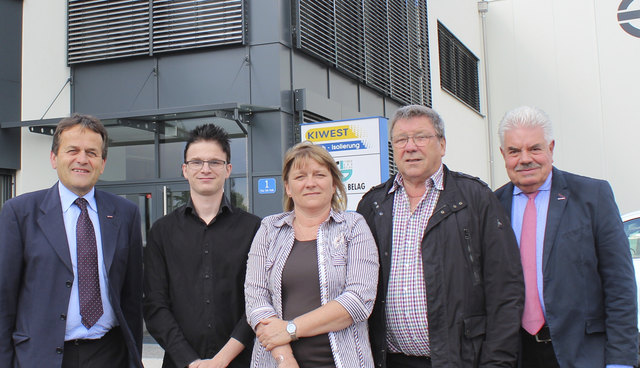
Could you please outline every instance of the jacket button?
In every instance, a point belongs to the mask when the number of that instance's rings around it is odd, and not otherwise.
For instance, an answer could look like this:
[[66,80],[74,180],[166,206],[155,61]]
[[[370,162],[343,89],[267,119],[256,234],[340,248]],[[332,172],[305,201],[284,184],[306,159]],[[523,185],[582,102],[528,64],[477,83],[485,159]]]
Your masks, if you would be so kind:
[[65,321],[67,317],[66,314],[61,314],[60,317],[60,319],[64,321],[64,319]]
[[446,212],[443,210],[441,210],[441,214],[444,214]]
[[65,284],[67,288],[71,288],[72,284],[72,281],[68,280],[65,282]]
[[63,348],[59,347],[56,348],[56,353],[58,354],[62,354],[63,352]]

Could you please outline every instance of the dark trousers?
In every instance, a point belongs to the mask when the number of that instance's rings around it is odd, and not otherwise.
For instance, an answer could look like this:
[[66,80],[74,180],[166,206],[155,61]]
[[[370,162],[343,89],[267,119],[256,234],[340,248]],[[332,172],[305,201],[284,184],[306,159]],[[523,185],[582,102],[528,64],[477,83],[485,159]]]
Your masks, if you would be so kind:
[[126,346],[120,327],[115,327],[101,338],[94,340],[77,340],[65,341],[63,356],[62,368],[103,368],[128,367],[128,352]]
[[[537,342],[535,336],[530,334],[522,328],[521,331],[522,342],[521,357],[521,368],[560,368],[556,358],[552,343],[551,341],[547,342]],[[548,326],[542,327],[544,328],[548,338]],[[539,335],[543,334],[543,330],[537,334],[539,334]]]
[[432,367],[430,358],[426,357],[410,356],[402,354],[392,353],[387,353],[386,362],[386,368],[430,368]]

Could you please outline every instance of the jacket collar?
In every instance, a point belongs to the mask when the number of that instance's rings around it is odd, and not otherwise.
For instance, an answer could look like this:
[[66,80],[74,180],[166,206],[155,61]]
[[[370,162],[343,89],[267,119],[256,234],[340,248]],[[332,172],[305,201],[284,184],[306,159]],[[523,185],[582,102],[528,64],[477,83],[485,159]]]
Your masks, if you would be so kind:
[[560,223],[565,211],[567,204],[571,199],[571,193],[566,181],[564,173],[553,166],[552,173],[551,191],[550,193],[548,210],[543,250],[543,270],[545,269],[558,232]]
[[66,237],[64,221],[62,214],[62,208],[59,191],[58,182],[46,191],[45,196],[40,205],[40,215],[37,220],[38,224],[49,243],[62,262],[71,273],[73,271],[67,237]]

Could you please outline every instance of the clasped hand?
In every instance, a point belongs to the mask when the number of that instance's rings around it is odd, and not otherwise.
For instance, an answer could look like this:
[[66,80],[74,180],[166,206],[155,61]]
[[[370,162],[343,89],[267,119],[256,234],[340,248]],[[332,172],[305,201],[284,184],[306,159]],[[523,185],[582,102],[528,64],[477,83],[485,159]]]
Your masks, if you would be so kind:
[[287,322],[281,319],[275,317],[271,317],[263,320],[259,323],[256,329],[256,335],[261,345],[268,351],[270,351],[276,347],[287,344],[291,342],[291,337],[286,330]]

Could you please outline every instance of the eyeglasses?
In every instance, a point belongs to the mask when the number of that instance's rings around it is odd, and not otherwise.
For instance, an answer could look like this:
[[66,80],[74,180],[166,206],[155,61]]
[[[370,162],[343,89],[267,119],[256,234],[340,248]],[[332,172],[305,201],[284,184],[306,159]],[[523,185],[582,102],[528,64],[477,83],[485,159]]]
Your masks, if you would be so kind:
[[438,135],[429,135],[420,134],[412,136],[400,136],[392,138],[392,143],[394,147],[400,148],[404,148],[407,144],[410,138],[412,139],[415,145],[419,147],[422,147],[426,145],[430,138],[439,137]]
[[219,169],[226,165],[227,163],[226,161],[214,159],[215,160],[194,160],[186,161],[185,163],[189,168],[190,169],[194,170],[198,170],[202,169],[205,163],[207,163],[209,168],[214,169]]

